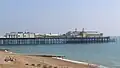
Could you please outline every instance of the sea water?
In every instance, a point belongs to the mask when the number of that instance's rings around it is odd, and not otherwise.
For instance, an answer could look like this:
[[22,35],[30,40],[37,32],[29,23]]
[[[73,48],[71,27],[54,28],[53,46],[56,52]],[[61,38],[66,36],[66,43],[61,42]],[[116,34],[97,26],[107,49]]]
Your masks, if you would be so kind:
[[83,61],[87,62],[92,63],[103,65],[111,68],[120,68],[120,40],[115,41],[117,42],[104,43],[84,44],[62,44],[46,45],[8,45],[0,46],[0,48],[4,48],[9,49],[13,52],[25,54],[45,54],[60,55],[64,55],[67,59],[79,61]]

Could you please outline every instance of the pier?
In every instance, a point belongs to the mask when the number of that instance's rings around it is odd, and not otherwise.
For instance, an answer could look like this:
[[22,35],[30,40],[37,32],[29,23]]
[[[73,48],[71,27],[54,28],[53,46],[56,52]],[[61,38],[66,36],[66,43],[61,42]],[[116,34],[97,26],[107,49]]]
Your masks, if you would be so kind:
[[56,37],[52,38],[0,38],[0,45],[33,45],[48,44],[72,44],[87,43],[101,43],[110,42],[111,38],[110,40],[110,37],[73,37],[69,38],[63,37],[65,38],[59,37],[54,38]]
[[76,31],[69,31],[63,34],[51,34],[53,33],[45,34],[38,33],[28,32],[13,32],[7,33],[2,37],[4,38],[0,38],[0,45],[33,45],[48,44],[76,44],[91,43],[103,43],[112,42],[116,40],[110,38],[110,36],[103,36],[103,33],[95,31],[85,31],[83,27],[82,31],[77,31],[77,29],[74,30]]

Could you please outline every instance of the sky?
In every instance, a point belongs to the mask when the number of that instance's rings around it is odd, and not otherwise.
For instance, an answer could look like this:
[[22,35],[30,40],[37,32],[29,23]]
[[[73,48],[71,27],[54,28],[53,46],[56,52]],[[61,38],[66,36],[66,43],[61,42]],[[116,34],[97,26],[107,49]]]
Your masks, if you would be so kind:
[[6,33],[6,32],[21,31],[39,32],[40,33],[66,33],[67,31],[74,30],[76,27],[78,31],[83,29],[81,28],[85,28],[85,30],[90,30],[102,32],[105,34],[103,35],[112,36],[119,36],[120,34],[120,12],[120,0],[0,0],[0,35],[2,35]]

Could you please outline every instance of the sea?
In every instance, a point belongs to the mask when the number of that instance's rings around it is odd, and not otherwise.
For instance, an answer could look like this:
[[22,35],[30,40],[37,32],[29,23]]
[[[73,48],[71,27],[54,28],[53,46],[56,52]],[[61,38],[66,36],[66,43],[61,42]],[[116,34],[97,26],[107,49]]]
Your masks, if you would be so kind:
[[64,54],[65,58],[66,58],[71,60],[82,61],[86,62],[91,63],[102,65],[103,65],[110,68],[120,68],[120,37],[118,37],[116,41],[117,42],[102,43],[98,43],[82,44],[61,44],[45,45],[5,45],[0,46],[0,48],[3,48],[8,49],[13,52],[17,53],[26,54],[42,54],[57,55],[61,55],[63,56]]

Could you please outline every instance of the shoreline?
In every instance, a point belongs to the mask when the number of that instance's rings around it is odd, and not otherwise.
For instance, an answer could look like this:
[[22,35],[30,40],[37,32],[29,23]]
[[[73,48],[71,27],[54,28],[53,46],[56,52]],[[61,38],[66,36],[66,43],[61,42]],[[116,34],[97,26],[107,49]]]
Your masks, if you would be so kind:
[[46,54],[40,55],[36,55],[32,54],[34,55],[28,55],[31,56],[36,56],[40,57],[38,56],[43,57],[49,57],[59,60],[65,61],[73,63],[81,64],[85,65],[89,65],[90,67],[99,68],[110,68],[102,65],[101,65],[89,63],[82,61],[78,61],[72,60],[65,58],[67,59],[63,58],[66,56],[61,56],[57,55],[59,56],[55,55]]
[[92,64],[85,62],[78,61],[66,59],[53,57],[54,58],[56,59],[65,61],[74,63],[81,64],[88,65],[92,67],[101,68],[108,68],[110,67],[101,66],[103,65]]
[[[32,58],[28,60],[34,59],[34,60],[31,61],[31,63],[36,62],[34,61],[39,60],[39,63],[42,59],[43,63],[46,63],[53,66],[56,65],[54,66],[58,66],[58,68],[62,66],[68,66],[68,68],[70,67],[71,68],[84,68],[82,67],[86,68],[90,67],[88,68],[109,68],[101,65],[94,64],[90,64],[86,62],[75,61],[73,60],[65,59],[62,57],[63,58],[59,57],[53,57],[55,56],[47,57],[37,56],[33,55],[33,56],[26,55],[14,53],[6,50],[1,50],[3,51],[0,51],[1,54],[4,54],[13,55],[17,57],[17,55],[21,55],[20,56],[19,58],[22,58],[27,56],[28,57],[23,59],[25,59],[30,58]],[[20,62],[22,59],[21,60],[19,59]],[[38,63],[37,61],[36,63]],[[25,62],[26,62],[26,61],[25,60]],[[28,61],[28,62],[29,62],[30,61]],[[21,63],[22,63],[22,62],[21,61]]]

